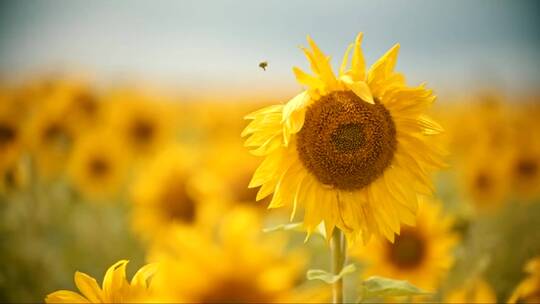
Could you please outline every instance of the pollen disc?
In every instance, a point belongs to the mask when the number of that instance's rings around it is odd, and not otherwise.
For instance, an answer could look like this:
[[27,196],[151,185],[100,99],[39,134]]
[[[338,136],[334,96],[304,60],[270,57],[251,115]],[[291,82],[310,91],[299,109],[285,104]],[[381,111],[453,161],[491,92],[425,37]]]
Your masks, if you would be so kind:
[[395,125],[389,112],[378,100],[373,104],[367,103],[350,91],[334,92],[321,98],[307,108],[304,125],[298,134],[297,149],[301,162],[321,183],[345,190],[353,190],[360,189],[368,185],[378,178],[391,163],[397,146]]

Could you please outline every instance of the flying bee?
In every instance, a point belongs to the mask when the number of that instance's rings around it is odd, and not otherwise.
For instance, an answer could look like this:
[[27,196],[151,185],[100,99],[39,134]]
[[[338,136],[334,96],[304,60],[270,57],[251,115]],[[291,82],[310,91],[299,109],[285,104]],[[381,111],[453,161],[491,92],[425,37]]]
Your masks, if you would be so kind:
[[268,63],[267,61],[263,61],[261,62],[260,62],[258,66],[265,71],[266,71],[267,66],[268,68]]

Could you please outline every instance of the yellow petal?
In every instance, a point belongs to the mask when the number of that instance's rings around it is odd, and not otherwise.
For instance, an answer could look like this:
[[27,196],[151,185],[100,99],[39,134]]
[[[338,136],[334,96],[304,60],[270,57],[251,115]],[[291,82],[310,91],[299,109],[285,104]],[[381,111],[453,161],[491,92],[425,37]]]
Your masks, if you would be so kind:
[[369,103],[374,104],[374,100],[370,89],[368,85],[363,81],[354,81],[350,75],[345,75],[340,78],[340,79],[346,86],[346,87],[352,91],[359,97],[364,101]]
[[363,39],[363,33],[359,33],[356,38],[355,43],[353,56],[352,63],[352,67],[351,74],[354,80],[359,81],[357,80],[364,81],[365,79],[365,62],[363,54],[361,47],[362,37]]
[[118,292],[124,289],[124,286],[128,284],[126,278],[125,269],[128,262],[127,260],[121,260],[116,263],[108,269],[104,277],[103,284],[102,288],[104,293],[104,297],[106,301],[111,302],[115,301],[116,297],[118,296]]
[[353,46],[353,44],[350,44],[347,49],[342,60],[342,63],[340,67],[339,74],[341,76],[345,75],[347,69],[349,54]]
[[89,300],[83,297],[79,294],[72,291],[62,290],[60,290],[52,293],[46,296],[45,301],[47,303],[91,303]]
[[97,303],[104,302],[104,300],[102,295],[102,291],[99,287],[97,281],[93,278],[84,273],[76,271],[74,279],[76,285],[79,290],[89,301],[93,303]]

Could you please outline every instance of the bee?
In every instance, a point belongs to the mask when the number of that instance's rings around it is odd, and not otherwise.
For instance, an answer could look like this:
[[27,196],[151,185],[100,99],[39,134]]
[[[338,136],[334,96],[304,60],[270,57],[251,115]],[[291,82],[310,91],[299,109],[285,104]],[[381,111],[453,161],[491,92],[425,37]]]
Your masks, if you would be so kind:
[[268,63],[267,61],[263,61],[261,62],[260,62],[258,66],[265,71],[266,71],[267,66],[268,68]]

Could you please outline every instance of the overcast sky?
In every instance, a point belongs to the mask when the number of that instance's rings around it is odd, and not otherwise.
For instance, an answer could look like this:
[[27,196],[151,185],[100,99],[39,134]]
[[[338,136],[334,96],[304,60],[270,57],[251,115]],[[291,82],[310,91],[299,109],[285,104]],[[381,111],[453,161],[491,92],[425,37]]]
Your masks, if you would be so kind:
[[[368,63],[372,63],[397,41],[402,45],[398,68],[406,74],[411,83],[427,81],[430,86],[442,90],[467,89],[492,84],[508,91],[538,87],[540,83],[540,1],[352,1],[256,1],[252,0],[230,1],[89,1],[61,0],[45,1],[4,1],[0,5],[0,73],[5,76],[60,69],[76,69],[88,71],[103,79],[131,77],[172,84],[176,86],[214,90],[228,89],[269,90],[276,88],[298,88],[291,71],[292,66],[308,67],[298,45],[306,45],[305,36],[310,34],[325,52],[332,56],[335,67],[340,62],[343,52],[359,31],[364,31],[364,49]],[[262,59],[269,61],[268,72],[263,72],[257,66]]]

